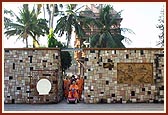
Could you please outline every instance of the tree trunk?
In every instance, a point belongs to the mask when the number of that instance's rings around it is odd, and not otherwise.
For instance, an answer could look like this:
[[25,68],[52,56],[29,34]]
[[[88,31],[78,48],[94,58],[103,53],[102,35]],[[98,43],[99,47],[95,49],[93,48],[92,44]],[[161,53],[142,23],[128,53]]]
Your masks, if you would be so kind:
[[39,42],[34,38],[36,37],[33,37],[33,48],[38,48],[40,46]]
[[28,37],[25,38],[26,42],[26,48],[28,48]]
[[26,41],[26,48],[28,48],[28,35],[26,31],[22,34],[23,39]]
[[50,19],[49,23],[50,22],[49,28],[51,29],[52,28],[53,30],[53,23],[55,10],[55,4],[53,4],[52,13],[51,11]]
[[68,34],[67,37],[67,49],[69,46],[71,38],[71,34]]
[[48,25],[50,29],[50,25],[51,21],[50,23],[51,19],[51,12],[49,4],[47,4],[47,9],[49,17],[49,25]]
[[43,3],[43,9],[44,15],[44,19],[46,19],[45,14],[45,8]]

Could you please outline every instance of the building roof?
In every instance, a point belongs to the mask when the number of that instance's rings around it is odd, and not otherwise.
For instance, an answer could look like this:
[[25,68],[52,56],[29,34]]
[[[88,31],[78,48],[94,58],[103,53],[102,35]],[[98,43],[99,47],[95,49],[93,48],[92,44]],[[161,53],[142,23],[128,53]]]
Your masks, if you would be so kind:
[[[102,6],[102,4],[87,4],[89,5],[85,5],[85,7],[83,11],[80,13],[83,15],[89,16],[89,15],[94,17],[95,15],[97,17],[99,13]],[[113,9],[111,12],[112,15],[116,15],[118,12],[117,11]],[[120,14],[118,18],[122,18],[120,16]],[[90,12],[88,14],[88,11],[92,11]],[[86,12],[85,13],[85,11],[86,11]]]

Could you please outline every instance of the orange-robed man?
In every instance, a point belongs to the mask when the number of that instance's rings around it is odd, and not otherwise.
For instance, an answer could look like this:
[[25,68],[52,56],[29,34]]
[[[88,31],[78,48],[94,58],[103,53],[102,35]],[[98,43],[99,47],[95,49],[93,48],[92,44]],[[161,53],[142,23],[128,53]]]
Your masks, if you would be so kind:
[[[78,92],[79,89],[77,85],[76,86],[76,81],[72,81],[72,83],[69,88],[70,92],[69,90],[68,98],[70,98],[75,97],[75,98],[79,99]],[[74,89],[74,93],[73,91]]]
[[68,96],[69,88],[70,84],[70,80],[67,78],[65,79],[64,80],[64,95],[66,99]]
[[77,83],[77,84],[79,88],[79,99],[81,99],[83,88],[84,82],[83,78],[78,76]]

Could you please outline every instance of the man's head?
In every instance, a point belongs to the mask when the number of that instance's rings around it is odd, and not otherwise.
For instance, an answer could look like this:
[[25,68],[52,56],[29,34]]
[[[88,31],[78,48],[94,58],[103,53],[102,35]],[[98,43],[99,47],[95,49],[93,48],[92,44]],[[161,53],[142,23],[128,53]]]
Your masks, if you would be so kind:
[[74,81],[72,81],[72,84],[76,84],[76,82]]
[[75,75],[72,75],[72,78],[75,78]]

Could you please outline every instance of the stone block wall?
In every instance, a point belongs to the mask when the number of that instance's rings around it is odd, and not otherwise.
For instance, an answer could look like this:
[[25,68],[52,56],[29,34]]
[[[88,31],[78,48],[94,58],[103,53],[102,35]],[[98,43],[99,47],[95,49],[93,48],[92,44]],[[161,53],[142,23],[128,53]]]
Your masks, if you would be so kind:
[[[62,80],[61,63],[60,54],[60,50],[55,48],[36,48],[38,49],[30,48],[5,48],[4,51],[4,103],[56,103],[62,100],[63,94],[62,84],[63,84]],[[48,95],[39,95],[39,94],[36,87],[38,81],[43,78],[47,79],[50,81],[51,85],[51,89]]]
[[87,103],[115,103],[120,102],[118,103],[135,102],[164,102],[164,53],[162,48],[140,48],[110,49],[92,49],[88,48],[83,50],[85,55],[84,60],[84,102]]

